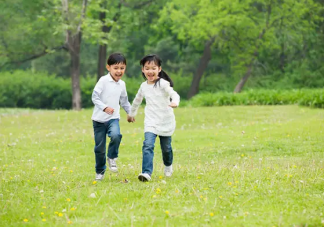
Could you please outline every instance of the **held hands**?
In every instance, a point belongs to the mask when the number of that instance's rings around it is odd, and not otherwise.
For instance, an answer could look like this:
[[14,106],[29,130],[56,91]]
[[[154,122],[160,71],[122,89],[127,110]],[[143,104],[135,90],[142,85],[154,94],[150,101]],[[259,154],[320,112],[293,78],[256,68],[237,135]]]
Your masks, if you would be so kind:
[[175,103],[171,102],[169,106],[172,108],[177,108],[178,107]]
[[104,112],[110,115],[112,115],[114,113],[114,109],[109,107],[106,107],[104,110]]
[[133,117],[129,117],[131,116],[127,115],[127,120],[130,124],[131,123],[135,122],[135,118]]

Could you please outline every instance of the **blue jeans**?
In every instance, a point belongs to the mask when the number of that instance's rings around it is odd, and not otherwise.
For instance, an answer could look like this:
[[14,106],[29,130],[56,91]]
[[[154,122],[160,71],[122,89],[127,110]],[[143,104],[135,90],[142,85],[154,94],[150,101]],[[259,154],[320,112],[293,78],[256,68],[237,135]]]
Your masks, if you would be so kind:
[[[153,133],[149,132],[145,132],[145,139],[143,143],[142,152],[143,157],[142,162],[142,173],[146,173],[150,175],[152,174],[153,170],[154,145],[157,135]],[[172,164],[173,160],[173,154],[171,144],[171,136],[159,136],[160,140],[160,146],[161,146],[163,162],[165,166],[169,166]]]
[[122,137],[120,133],[119,119],[112,119],[104,123],[101,123],[94,121],[93,122],[94,133],[95,145],[94,149],[96,165],[95,166],[96,173],[104,173],[106,169],[106,140],[107,134],[109,138],[110,136],[110,142],[109,144],[107,157],[111,159],[117,158],[118,156],[119,148]]

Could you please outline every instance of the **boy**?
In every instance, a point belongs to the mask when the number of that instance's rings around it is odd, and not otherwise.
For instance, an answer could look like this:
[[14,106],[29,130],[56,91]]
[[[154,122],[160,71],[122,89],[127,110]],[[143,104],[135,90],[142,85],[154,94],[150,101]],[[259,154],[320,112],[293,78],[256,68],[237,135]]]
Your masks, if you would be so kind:
[[[95,144],[94,150],[96,165],[95,164],[96,175],[95,180],[103,180],[106,167],[106,136],[110,137],[110,141],[108,149],[107,159],[110,171],[114,172],[118,171],[116,163],[116,160],[118,156],[119,148],[122,137],[120,133],[119,118],[120,120],[120,104],[128,115],[131,106],[128,100],[125,82],[121,80],[121,79],[125,72],[126,68],[126,59],[121,53],[113,53],[108,58],[106,67],[109,72],[107,75],[101,77],[94,88],[92,96],[92,101],[94,104],[94,108],[92,116]],[[127,115],[128,122],[132,119]]]

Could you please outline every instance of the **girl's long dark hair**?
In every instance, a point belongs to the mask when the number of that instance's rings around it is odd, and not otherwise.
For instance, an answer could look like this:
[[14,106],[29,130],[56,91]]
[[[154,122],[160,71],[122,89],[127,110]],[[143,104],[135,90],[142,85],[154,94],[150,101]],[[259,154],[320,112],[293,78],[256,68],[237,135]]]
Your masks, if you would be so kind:
[[[143,57],[140,61],[140,66],[141,64],[143,68],[145,64],[147,62],[154,62],[157,66],[161,67],[162,63],[162,61],[157,55],[153,54],[151,55],[147,55]],[[160,80],[162,78],[168,81],[169,82],[171,87],[173,87],[174,84],[170,77],[169,77],[165,71],[161,70],[159,73],[158,78],[154,85],[155,87]],[[146,80],[145,74],[143,72],[142,74],[144,79]]]

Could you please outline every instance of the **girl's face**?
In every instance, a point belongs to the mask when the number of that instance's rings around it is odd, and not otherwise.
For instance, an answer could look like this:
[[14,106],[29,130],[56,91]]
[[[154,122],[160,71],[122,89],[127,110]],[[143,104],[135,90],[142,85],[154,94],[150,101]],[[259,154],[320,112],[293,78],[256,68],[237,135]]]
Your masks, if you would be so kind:
[[114,81],[118,82],[124,74],[126,69],[126,65],[123,63],[120,63],[112,65],[107,65],[106,67]]
[[146,62],[142,68],[142,72],[143,72],[148,82],[148,84],[154,84],[157,79],[159,78],[158,75],[161,70],[161,67],[157,65],[155,65],[157,64],[153,61],[149,62]]

